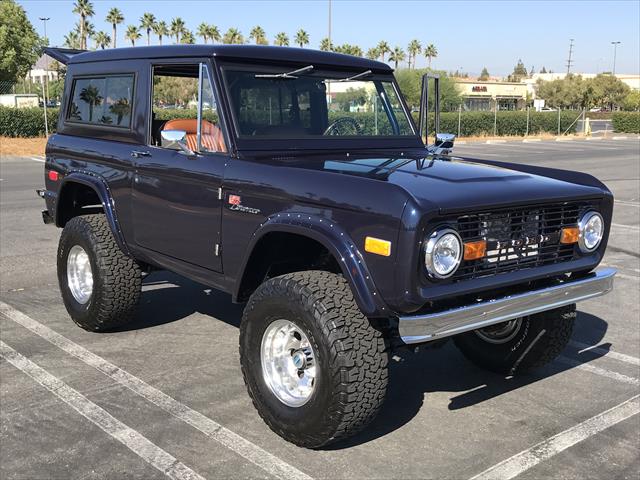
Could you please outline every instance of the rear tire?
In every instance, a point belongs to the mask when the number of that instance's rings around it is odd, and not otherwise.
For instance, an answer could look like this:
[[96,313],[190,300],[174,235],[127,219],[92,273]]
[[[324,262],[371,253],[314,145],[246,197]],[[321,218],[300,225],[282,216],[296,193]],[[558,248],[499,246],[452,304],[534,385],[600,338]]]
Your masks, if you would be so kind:
[[512,321],[458,335],[453,338],[455,344],[468,360],[480,367],[502,374],[510,374],[523,373],[541,367],[555,359],[564,349],[571,338],[574,321],[576,317],[575,304],[568,306],[540,313]]
[[[318,448],[354,434],[363,428],[376,416],[384,400],[388,380],[386,343],[382,335],[359,310],[348,284],[342,276],[322,271],[308,271],[288,274],[265,281],[251,296],[245,309],[240,329],[240,357],[244,379],[250,396],[260,416],[275,433],[296,445],[308,448]],[[269,357],[263,353],[273,330],[284,331],[280,337],[286,339],[286,332],[303,339],[306,346],[307,361],[313,364],[313,388],[296,401],[297,389],[292,398],[273,386],[275,373],[288,374],[288,382],[295,384],[296,378],[287,373],[299,368],[295,362],[292,370],[290,364],[302,348],[283,346],[284,362],[270,368]],[[297,372],[302,380],[308,364]]]
[[59,242],[57,264],[58,279],[62,297],[66,308],[73,321],[82,328],[89,331],[105,331],[114,329],[132,321],[141,293],[142,277],[140,268],[134,259],[124,254],[116,243],[105,216],[101,214],[78,216],[73,218],[65,225]]

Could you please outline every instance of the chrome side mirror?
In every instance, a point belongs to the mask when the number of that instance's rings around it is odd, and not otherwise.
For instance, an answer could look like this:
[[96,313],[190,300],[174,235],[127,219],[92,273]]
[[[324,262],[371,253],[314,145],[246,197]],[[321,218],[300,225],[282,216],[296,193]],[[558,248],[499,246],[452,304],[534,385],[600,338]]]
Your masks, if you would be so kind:
[[191,155],[195,154],[187,145],[186,141],[186,137],[187,133],[183,130],[161,130],[161,136],[162,142],[161,146],[165,148],[177,149],[186,154]]
[[453,149],[455,138],[455,134],[443,133],[437,133],[435,143],[434,145],[436,148],[445,149],[449,151]]

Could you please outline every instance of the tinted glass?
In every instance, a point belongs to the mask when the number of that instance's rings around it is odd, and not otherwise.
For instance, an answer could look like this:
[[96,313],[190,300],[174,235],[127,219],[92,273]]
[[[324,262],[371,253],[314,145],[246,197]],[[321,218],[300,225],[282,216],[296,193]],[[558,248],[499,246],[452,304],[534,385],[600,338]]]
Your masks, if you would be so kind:
[[108,126],[129,128],[131,123],[131,110],[134,79],[133,75],[125,75],[121,76],[111,76],[75,79],[73,83],[72,99],[68,110],[67,119],[73,121]]
[[414,132],[391,80],[387,78],[378,79],[374,76],[350,80],[349,75],[341,72],[304,73],[282,78],[271,72],[226,70],[225,74],[236,124],[241,137],[299,138],[304,137],[330,137],[415,136]]

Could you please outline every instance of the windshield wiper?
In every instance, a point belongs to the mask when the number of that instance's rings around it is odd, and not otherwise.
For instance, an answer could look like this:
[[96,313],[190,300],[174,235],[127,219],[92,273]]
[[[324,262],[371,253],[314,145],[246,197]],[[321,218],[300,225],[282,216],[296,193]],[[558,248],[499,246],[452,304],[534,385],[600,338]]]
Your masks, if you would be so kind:
[[367,70],[365,71],[360,73],[346,78],[335,80],[337,82],[346,82],[351,81],[368,76],[372,74],[372,70]]
[[308,65],[308,66],[289,72],[282,73],[276,74],[256,74],[253,78],[269,78],[274,79],[272,78],[294,79],[299,78],[295,75],[298,74],[305,73],[314,69],[314,65]]

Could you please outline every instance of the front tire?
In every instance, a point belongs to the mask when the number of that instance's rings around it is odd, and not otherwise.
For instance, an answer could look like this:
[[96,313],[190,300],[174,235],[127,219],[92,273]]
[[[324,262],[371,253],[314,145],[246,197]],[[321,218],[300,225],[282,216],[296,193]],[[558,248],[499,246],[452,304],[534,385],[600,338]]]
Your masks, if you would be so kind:
[[541,367],[555,359],[564,349],[571,338],[574,321],[576,317],[575,304],[517,319],[455,336],[454,343],[467,359],[478,366],[497,373],[513,375],[517,373],[522,373]]
[[68,221],[62,232],[58,249],[57,268],[59,285],[64,304],[73,321],[82,328],[89,331],[105,331],[114,329],[132,321],[141,293],[142,277],[140,268],[134,259],[124,254],[116,243],[108,223],[103,214],[76,216]]
[[288,274],[265,281],[252,295],[245,309],[240,329],[240,356],[243,375],[250,396],[259,414],[271,429],[286,440],[305,448],[318,448],[354,434],[363,428],[376,416],[384,400],[388,380],[386,343],[382,335],[359,310],[348,284],[342,276],[322,271],[308,271]]

